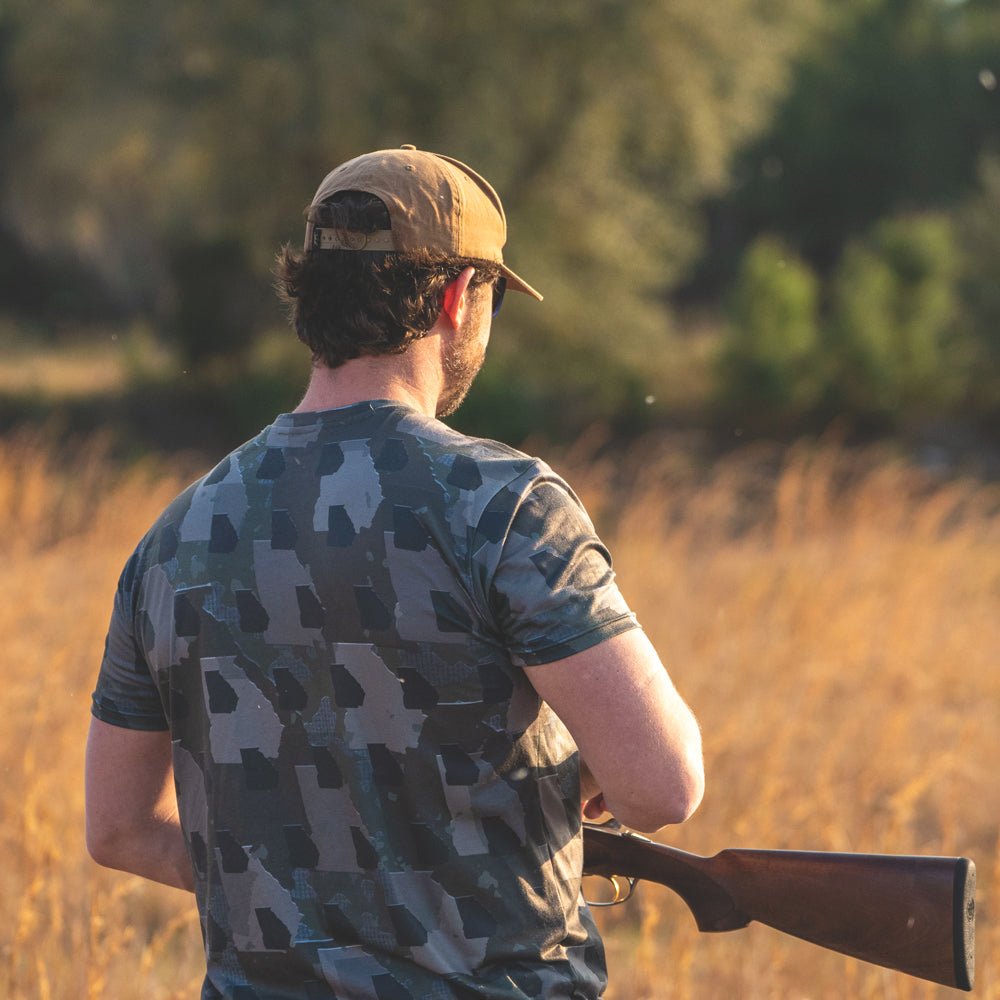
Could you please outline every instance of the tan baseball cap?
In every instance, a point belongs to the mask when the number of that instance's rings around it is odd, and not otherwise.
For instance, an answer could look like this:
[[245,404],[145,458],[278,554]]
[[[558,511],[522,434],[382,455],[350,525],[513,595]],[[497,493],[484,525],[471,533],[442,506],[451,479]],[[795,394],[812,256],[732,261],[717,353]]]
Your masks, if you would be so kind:
[[[398,149],[382,150],[361,155],[335,168],[321,183],[308,209],[304,249],[333,249],[394,251],[437,250],[452,256],[478,258],[496,262],[507,279],[507,287],[542,300],[543,296],[503,263],[502,250],[507,237],[506,219],[499,195],[483,177],[456,159],[405,145]],[[392,228],[369,234],[321,227],[314,209],[336,192],[356,191],[374,194],[386,205]]]

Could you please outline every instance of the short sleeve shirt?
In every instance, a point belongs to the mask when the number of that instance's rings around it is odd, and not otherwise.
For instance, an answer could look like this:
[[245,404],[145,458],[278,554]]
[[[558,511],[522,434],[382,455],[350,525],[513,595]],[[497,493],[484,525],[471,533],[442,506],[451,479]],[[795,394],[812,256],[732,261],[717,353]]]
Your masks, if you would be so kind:
[[98,719],[126,728],[170,731],[181,821],[191,858],[208,962],[202,997],[307,998],[597,997],[606,983],[602,944],[579,892],[582,855],[578,754],[569,732],[536,693],[526,674],[637,626],[615,583],[609,556],[573,491],[543,463],[498,443],[464,437],[400,404],[376,400],[335,410],[283,415],[176,499],[142,540],[122,573],[93,704]]

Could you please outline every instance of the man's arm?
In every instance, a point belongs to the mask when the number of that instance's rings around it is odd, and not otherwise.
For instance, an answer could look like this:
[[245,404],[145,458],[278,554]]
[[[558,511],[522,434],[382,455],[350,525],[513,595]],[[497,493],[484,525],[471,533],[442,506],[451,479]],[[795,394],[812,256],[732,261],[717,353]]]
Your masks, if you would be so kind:
[[193,890],[193,873],[180,825],[173,776],[170,735],[168,731],[143,731],[120,728],[92,717],[86,755],[86,834],[88,851],[96,863],[189,891]]
[[540,696],[548,703],[571,732],[595,784],[584,788],[584,799],[593,799],[599,788],[609,810],[624,824],[649,833],[667,824],[684,822],[702,800],[704,780],[700,733],[695,718],[678,693],[651,643],[641,629],[631,629],[584,651],[551,663],[528,667],[525,672]]

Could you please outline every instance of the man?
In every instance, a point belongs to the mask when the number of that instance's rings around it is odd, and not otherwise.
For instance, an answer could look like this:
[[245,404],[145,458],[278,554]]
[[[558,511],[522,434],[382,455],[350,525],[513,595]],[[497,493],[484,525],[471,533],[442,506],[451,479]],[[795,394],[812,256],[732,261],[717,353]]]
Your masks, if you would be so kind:
[[581,816],[609,811],[645,831],[686,819],[701,798],[703,781],[698,727],[616,588],[607,552],[573,493],[546,465],[505,446],[456,434],[437,420],[457,408],[480,366],[505,288],[542,297],[503,263],[506,223],[499,197],[483,178],[457,160],[405,146],[352,159],[324,179],[308,211],[304,253],[282,252],[276,272],[298,335],[313,352],[313,373],[303,400],[180,496],[145,536],[122,572],[94,703],[87,772],[88,847],[97,862],[196,892],[208,964],[202,997],[308,998],[597,997],[606,983],[602,945],[580,893]]

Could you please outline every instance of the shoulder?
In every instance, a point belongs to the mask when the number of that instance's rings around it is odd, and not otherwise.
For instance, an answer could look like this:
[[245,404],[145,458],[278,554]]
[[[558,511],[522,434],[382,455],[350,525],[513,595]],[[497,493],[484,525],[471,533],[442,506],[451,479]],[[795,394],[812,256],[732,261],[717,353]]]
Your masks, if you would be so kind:
[[398,425],[400,431],[414,435],[428,459],[437,467],[438,478],[447,486],[477,494],[485,505],[503,491],[524,495],[539,479],[561,481],[544,461],[498,441],[463,434],[434,419],[410,413]]
[[411,434],[425,442],[430,447],[484,461],[532,462],[536,460],[527,454],[499,441],[464,434],[448,426],[438,419],[425,416],[415,411],[411,410],[402,415],[396,426],[402,431]]
[[231,493],[232,504],[239,505],[239,495],[245,496],[249,468],[255,472],[265,448],[260,437],[246,443],[227,455],[210,470],[181,491],[161,512],[138,543],[127,567],[130,583],[137,585],[150,566],[169,563],[175,556],[182,541],[200,541],[210,544],[213,528],[213,512],[220,490]]

